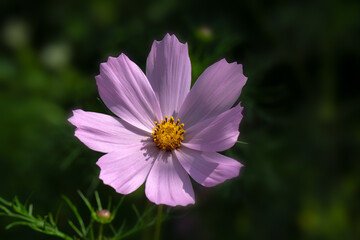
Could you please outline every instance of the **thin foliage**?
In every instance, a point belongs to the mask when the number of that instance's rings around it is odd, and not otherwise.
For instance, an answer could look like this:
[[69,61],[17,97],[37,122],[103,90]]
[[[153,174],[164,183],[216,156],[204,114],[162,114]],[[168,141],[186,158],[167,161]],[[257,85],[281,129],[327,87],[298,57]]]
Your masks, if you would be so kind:
[[[82,217],[77,207],[67,196],[61,196],[74,215],[76,220],[75,222],[70,218],[66,221],[73,231],[70,233],[65,233],[58,225],[58,221],[57,214],[55,220],[52,213],[42,216],[34,215],[34,208],[33,204],[22,204],[16,197],[10,202],[0,197],[0,216],[5,216],[13,219],[13,221],[4,228],[8,229],[19,226],[26,226],[36,231],[44,234],[58,237],[62,239],[69,240],[81,239],[88,240],[100,239],[107,240],[118,240],[123,239],[155,224],[156,220],[155,206],[150,207],[142,213],[138,210],[136,206],[132,205],[133,211],[137,218],[136,223],[132,226],[128,226],[127,222],[124,216],[122,216],[123,219],[118,228],[114,226],[113,221],[117,215],[118,211],[124,200],[123,196],[117,204],[112,205],[111,197],[106,205],[102,204],[98,192],[95,193],[96,207],[92,205],[88,198],[86,198],[82,192],[78,191],[80,197],[90,212],[90,220]],[[102,217],[97,211],[102,210],[105,205],[111,213],[109,217]]]

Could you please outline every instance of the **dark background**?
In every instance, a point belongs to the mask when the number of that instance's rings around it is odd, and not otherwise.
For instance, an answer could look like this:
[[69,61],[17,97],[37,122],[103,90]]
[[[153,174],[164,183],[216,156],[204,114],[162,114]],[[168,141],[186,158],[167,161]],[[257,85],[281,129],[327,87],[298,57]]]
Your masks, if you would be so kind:
[[[240,98],[245,108],[240,139],[248,145],[239,144],[224,153],[238,160],[245,165],[239,177],[213,188],[204,188],[195,183],[196,205],[185,208],[175,208],[172,219],[163,224],[163,239],[360,239],[360,108],[360,94],[355,82],[359,81],[360,57],[360,1],[214,1],[166,0],[153,2],[147,1],[25,1],[1,0],[0,11],[0,196],[10,201],[16,194],[22,202],[34,202],[34,213],[43,214],[60,210],[60,224],[67,229],[66,218],[74,218],[61,199],[61,194],[67,195],[79,206],[85,217],[88,213],[75,191],[79,189],[92,199],[96,189],[105,200],[111,195],[116,202],[121,197],[98,180],[99,168],[94,164],[101,155],[88,149],[73,136],[74,129],[67,121],[72,109],[81,108],[85,110],[107,113],[107,109],[99,100],[94,77],[99,71],[99,63],[123,52],[143,69],[153,40],[161,40],[166,32],[173,33],[183,42],[188,42],[194,81],[206,67],[222,58],[241,63],[248,80]],[[0,239],[55,239],[19,226],[6,232],[4,228],[10,219],[0,217]],[[134,203],[142,210],[149,206],[143,187],[126,198],[125,204],[120,210],[121,219],[134,217],[129,204]],[[136,235],[131,239],[147,239],[152,236],[153,228],[144,233]]]

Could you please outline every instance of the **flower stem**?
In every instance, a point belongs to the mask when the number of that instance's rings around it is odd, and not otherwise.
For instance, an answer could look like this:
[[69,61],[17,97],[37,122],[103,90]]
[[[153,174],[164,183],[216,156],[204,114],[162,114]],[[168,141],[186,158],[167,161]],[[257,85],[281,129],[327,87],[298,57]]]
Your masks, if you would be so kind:
[[161,203],[158,208],[157,217],[156,227],[155,229],[154,240],[159,240],[160,238],[161,227],[162,221],[162,214],[163,206]]
[[103,225],[101,222],[99,228],[98,240],[102,240],[103,232]]

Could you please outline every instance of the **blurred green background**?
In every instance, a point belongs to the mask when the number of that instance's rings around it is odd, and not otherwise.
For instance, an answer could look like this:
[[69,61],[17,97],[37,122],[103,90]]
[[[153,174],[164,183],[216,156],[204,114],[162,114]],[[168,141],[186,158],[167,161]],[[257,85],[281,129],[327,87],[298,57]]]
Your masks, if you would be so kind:
[[[59,211],[64,227],[66,218],[72,216],[61,199],[61,194],[65,194],[78,204],[84,215],[88,214],[75,191],[79,189],[91,198],[96,188],[106,200],[110,195],[116,201],[121,197],[98,180],[99,168],[94,164],[102,154],[91,151],[73,136],[74,129],[67,121],[72,109],[81,108],[85,110],[109,113],[99,99],[94,78],[99,73],[99,64],[111,56],[118,56],[122,51],[143,69],[153,40],[161,40],[167,32],[175,34],[183,42],[188,42],[194,82],[206,67],[222,58],[241,63],[248,80],[240,98],[245,107],[240,139],[248,145],[239,144],[224,153],[238,160],[245,165],[239,177],[216,187],[207,189],[195,183],[196,205],[186,208],[175,208],[172,219],[163,224],[163,239],[355,239],[360,239],[360,94],[355,82],[359,81],[360,59],[360,1],[208,1],[172,0],[152,1],[25,1],[1,0],[0,5],[0,114],[0,196],[9,200],[18,195],[22,202],[29,201],[35,204],[35,213],[44,214]],[[10,219],[0,217],[0,239],[54,239],[21,227],[7,231],[3,229]],[[126,198],[124,206],[120,209],[123,217],[133,218],[129,203],[135,203],[142,210],[149,205],[142,188]],[[154,230],[150,229],[129,239],[148,239]]]

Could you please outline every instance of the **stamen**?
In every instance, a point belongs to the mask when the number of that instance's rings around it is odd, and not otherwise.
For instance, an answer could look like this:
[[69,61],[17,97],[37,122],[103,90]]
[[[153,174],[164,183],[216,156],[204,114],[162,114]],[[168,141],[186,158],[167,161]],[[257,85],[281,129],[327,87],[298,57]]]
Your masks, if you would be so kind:
[[160,124],[156,121],[154,122],[156,126],[153,130],[154,132],[150,134],[153,136],[153,139],[156,144],[160,149],[165,150],[171,150],[176,149],[178,150],[181,144],[181,142],[184,138],[183,137],[185,130],[183,130],[184,124],[180,124],[180,120],[179,119],[175,120],[171,115],[168,121],[168,116],[165,116],[163,121],[162,119]]

